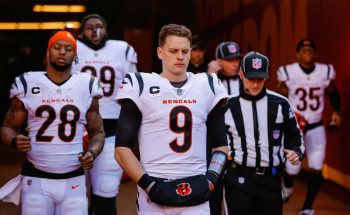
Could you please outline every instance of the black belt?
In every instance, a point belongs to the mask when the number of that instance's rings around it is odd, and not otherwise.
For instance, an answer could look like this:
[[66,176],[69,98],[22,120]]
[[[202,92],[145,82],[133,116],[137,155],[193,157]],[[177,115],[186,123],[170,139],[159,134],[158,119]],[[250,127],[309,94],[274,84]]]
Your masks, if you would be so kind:
[[320,121],[315,123],[311,123],[306,125],[304,130],[306,131],[304,133],[306,134],[307,131],[320,126],[323,126],[323,121],[322,120]]
[[31,162],[26,159],[22,167],[22,169],[21,174],[25,176],[29,176],[42,178],[55,179],[66,179],[79,176],[84,175],[84,171],[82,167],[80,167],[77,169],[67,173],[52,173],[43,171],[36,168],[34,166]]
[[252,174],[261,175],[270,175],[274,176],[278,175],[281,171],[282,170],[280,166],[276,167],[253,167],[243,166],[236,163],[232,162],[231,167],[233,169],[238,170]]

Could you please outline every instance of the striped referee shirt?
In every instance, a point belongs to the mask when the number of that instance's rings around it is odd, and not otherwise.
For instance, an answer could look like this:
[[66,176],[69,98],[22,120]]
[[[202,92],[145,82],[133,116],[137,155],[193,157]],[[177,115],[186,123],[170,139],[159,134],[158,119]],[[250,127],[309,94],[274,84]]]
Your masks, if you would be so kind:
[[239,92],[239,86],[241,85],[239,75],[236,75],[232,77],[227,77],[221,73],[220,74],[219,72],[218,77],[221,81],[224,86],[227,90],[229,97],[238,96]]
[[302,134],[298,126],[294,115],[286,98],[278,94],[264,88],[257,96],[252,96],[246,93],[241,86],[239,96],[234,97],[229,100],[225,108],[225,122],[227,129],[227,136],[231,155],[236,163],[243,166],[254,167],[267,167],[278,166],[285,161],[283,149],[288,149],[304,153]]

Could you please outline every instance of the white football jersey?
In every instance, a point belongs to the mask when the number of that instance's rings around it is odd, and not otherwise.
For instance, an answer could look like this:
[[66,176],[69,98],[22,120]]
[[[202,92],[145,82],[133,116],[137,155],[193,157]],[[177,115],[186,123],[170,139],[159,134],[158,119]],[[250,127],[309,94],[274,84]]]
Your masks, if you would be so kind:
[[112,40],[107,40],[105,46],[98,50],[93,50],[80,41],[77,41],[77,49],[78,63],[73,65],[72,71],[77,72],[87,72],[97,77],[98,78],[103,89],[104,95],[99,101],[100,107],[100,112],[103,119],[115,119],[119,118],[120,110],[120,105],[115,102],[114,100],[117,90],[121,84],[126,74],[133,71],[137,62],[137,55],[134,49],[126,41]]
[[100,97],[104,94],[96,78],[88,74],[73,74],[66,82],[61,85],[57,85],[46,76],[46,72],[28,72],[16,78],[10,90],[10,98],[16,97],[22,101],[28,113],[27,120],[32,149],[28,153],[27,159],[33,163],[36,168],[51,173],[66,173],[75,170],[80,167],[80,163],[78,159],[78,154],[83,151],[82,145],[83,129],[86,124],[86,115],[87,111],[90,107],[93,97]]
[[288,98],[293,109],[293,111],[297,112],[304,116],[308,123],[314,123],[318,122],[322,120],[322,115],[324,108],[324,102],[325,88],[327,88],[332,80],[335,79],[335,71],[332,65],[323,64],[319,63],[315,63],[315,67],[314,71],[307,75],[300,67],[298,63],[294,63],[285,66],[278,69],[278,81],[285,82],[289,90]]
[[186,84],[180,88],[173,87],[169,80],[155,73],[150,74],[144,73],[132,73],[126,77],[118,92],[117,99],[130,99],[134,101],[142,113],[142,123],[139,132],[140,161],[146,172],[152,176],[172,179],[196,175],[205,173],[207,164],[206,159],[206,143],[207,129],[206,125],[207,117],[210,112],[219,101],[227,97],[226,89],[223,86],[215,74],[211,75],[205,73],[195,74],[187,72],[188,79]]

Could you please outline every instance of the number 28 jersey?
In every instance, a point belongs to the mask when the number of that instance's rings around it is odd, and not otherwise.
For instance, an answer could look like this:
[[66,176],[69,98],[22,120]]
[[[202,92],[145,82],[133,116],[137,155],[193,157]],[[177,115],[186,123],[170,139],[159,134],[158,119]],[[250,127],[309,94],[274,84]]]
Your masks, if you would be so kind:
[[285,82],[289,90],[288,94],[288,98],[292,107],[293,111],[297,112],[303,116],[304,116],[308,123],[314,123],[318,122],[322,120],[322,115],[324,108],[324,100],[325,88],[327,88],[332,80],[335,79],[335,73],[334,69],[332,65],[323,64],[319,63],[315,63],[315,69],[309,74],[305,73],[301,68],[298,63],[293,63],[279,68],[278,73],[278,81]]
[[27,159],[38,169],[52,173],[66,173],[77,169],[81,166],[78,158],[78,154],[83,151],[82,147],[83,129],[86,124],[86,114],[91,104],[93,97],[102,97],[102,90],[96,78],[88,74],[73,74],[63,85],[57,85],[46,76],[46,72],[28,72],[16,78],[16,79],[10,90],[10,98],[17,97],[24,105],[27,112],[27,122],[29,129],[29,136],[31,140],[32,149],[28,153]]
[[206,142],[207,130],[206,123],[207,117],[210,112],[219,101],[227,97],[226,90],[218,79],[215,74],[195,74],[187,72],[187,83],[180,88],[176,88],[166,79],[155,73],[132,73],[127,75],[123,82],[117,96],[117,100],[130,99],[135,102],[142,114],[142,122],[140,128],[138,137],[140,152],[140,162],[146,172],[152,176],[171,179],[203,174],[206,172]]
[[73,65],[72,71],[76,72],[89,73],[98,78],[103,89],[104,95],[99,101],[100,107],[100,112],[103,119],[115,119],[119,118],[120,109],[120,105],[114,101],[114,97],[126,74],[135,71],[130,71],[133,67],[131,66],[137,63],[137,55],[133,48],[129,44],[124,41],[116,40],[107,40],[105,46],[98,50],[93,50],[80,41],[78,39],[77,44],[77,49],[78,63],[74,64]]

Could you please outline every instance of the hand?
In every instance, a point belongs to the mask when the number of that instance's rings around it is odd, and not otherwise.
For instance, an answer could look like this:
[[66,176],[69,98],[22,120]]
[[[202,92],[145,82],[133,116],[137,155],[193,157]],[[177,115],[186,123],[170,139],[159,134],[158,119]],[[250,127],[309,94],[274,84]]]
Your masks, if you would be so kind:
[[222,68],[218,61],[214,60],[212,60],[208,65],[208,72],[218,74],[219,72]]
[[331,124],[339,127],[342,121],[342,119],[339,113],[335,111],[335,113],[334,111],[331,117]]
[[81,166],[82,166],[84,170],[88,170],[92,168],[93,167],[93,163],[94,159],[92,154],[88,151],[85,153],[79,153],[78,157],[80,162],[81,162]]
[[208,186],[210,191],[214,191],[215,190],[215,186],[218,179],[218,176],[216,174],[209,171],[206,174],[207,179],[208,183]]
[[30,140],[31,140],[29,136],[26,136],[22,134],[18,134],[15,139],[15,143],[14,145],[17,150],[23,152],[27,153],[28,152],[32,149],[31,147]]
[[284,149],[284,151],[285,155],[289,162],[293,165],[298,165],[300,162],[299,157],[297,153],[295,151],[291,150]]

